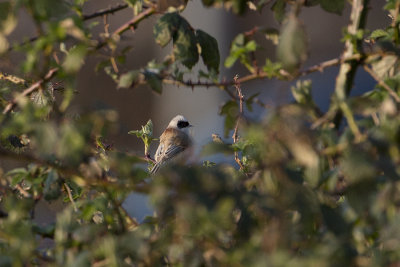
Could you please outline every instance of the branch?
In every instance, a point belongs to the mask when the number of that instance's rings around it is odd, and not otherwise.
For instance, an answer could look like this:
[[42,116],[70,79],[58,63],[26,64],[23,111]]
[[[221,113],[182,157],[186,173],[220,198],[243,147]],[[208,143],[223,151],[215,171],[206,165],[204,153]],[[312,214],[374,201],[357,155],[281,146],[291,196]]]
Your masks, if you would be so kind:
[[140,13],[136,16],[121,26],[116,30],[107,38],[99,43],[96,47],[96,50],[101,48],[105,46],[108,42],[109,41],[114,39],[115,37],[120,35],[126,31],[130,29],[134,29],[139,22],[156,12],[156,8],[152,6],[148,8],[144,11]]
[[[91,14],[84,15],[82,16],[82,20],[85,21],[105,15],[112,14],[113,14],[130,6],[127,4],[119,4],[119,5],[105,9],[97,11]],[[32,37],[26,41],[20,43],[18,46],[22,46],[36,41],[39,37],[40,36],[35,36],[33,37]],[[8,51],[12,51],[15,47],[15,46],[8,48]]]
[[[342,63],[336,80],[335,91],[333,101],[337,103],[337,105],[331,105],[335,109],[339,108],[339,110],[335,110],[335,115],[333,119],[336,129],[339,128],[343,115],[346,117],[349,127],[356,139],[361,140],[361,134],[350,108],[347,103],[347,98],[353,86],[356,70],[360,63],[357,59],[352,61]],[[364,28],[366,20],[367,10],[366,6],[370,0],[352,0],[352,8],[350,16],[351,22],[347,29],[348,33],[355,37],[358,31]],[[362,40],[358,39],[354,42],[353,38],[348,38],[345,43],[345,48],[343,54],[344,59],[354,56],[356,50],[362,50]]]
[[88,20],[105,15],[110,14],[112,14],[116,12],[124,9],[128,7],[130,5],[126,4],[120,4],[114,7],[111,7],[97,11],[91,14],[83,15],[82,18],[84,21]]
[[394,98],[397,103],[400,103],[400,98],[394,90],[392,89],[381,79],[379,77],[373,70],[366,65],[363,66],[365,71],[370,74],[371,77],[375,79],[378,83],[380,85],[386,90],[387,90],[390,95]]
[[12,99],[7,105],[4,109],[2,113],[5,114],[9,113],[13,108],[16,105],[18,98],[30,95],[33,92],[42,86],[42,84],[48,81],[57,73],[59,69],[57,68],[52,68],[54,69],[50,69],[48,73],[46,74],[44,78],[36,82],[26,89],[20,94],[19,94]]
[[[234,145],[238,140],[238,129],[241,118],[242,120],[243,114],[243,100],[244,98],[240,87],[240,83],[238,77],[238,75],[237,74],[234,78],[235,86],[237,93],[239,101],[239,115],[237,119],[236,124],[232,138]],[[239,154],[236,150],[234,153],[234,158],[237,163],[242,171],[244,171],[244,166],[242,162],[239,157]]]
[[[302,71],[300,71],[296,77],[294,77],[287,73],[283,71],[279,74],[286,78],[291,79],[300,77],[305,76],[318,71],[323,72],[326,68],[336,66],[343,63],[354,61],[360,61],[366,57],[375,54],[370,54],[366,55],[362,54],[354,54],[354,55],[344,58],[343,57],[331,59],[312,66]],[[218,87],[222,89],[230,86],[235,85],[235,81],[230,80],[228,81],[225,79],[221,81],[215,82],[202,82],[200,81],[194,82],[190,80],[186,81],[177,80],[173,78],[167,78],[163,79],[163,83],[170,84],[179,86],[183,86],[194,87],[200,86],[208,88],[211,87]],[[252,73],[237,79],[237,82],[241,84],[244,83],[259,79],[265,79],[270,77],[268,74],[262,71],[257,72],[259,73]],[[230,95],[234,95],[231,92]]]

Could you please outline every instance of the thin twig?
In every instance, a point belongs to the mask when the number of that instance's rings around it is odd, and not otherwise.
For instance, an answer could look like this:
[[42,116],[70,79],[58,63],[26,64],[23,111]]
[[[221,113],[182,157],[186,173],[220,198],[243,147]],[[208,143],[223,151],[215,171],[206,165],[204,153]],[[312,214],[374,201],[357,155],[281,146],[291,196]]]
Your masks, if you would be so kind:
[[119,4],[119,5],[105,9],[100,10],[95,12],[91,14],[83,15],[82,18],[84,21],[88,20],[105,15],[110,14],[112,14],[116,12],[124,9],[128,7],[128,4]]
[[19,97],[22,97],[30,95],[33,92],[42,86],[42,84],[50,80],[56,74],[59,69],[57,68],[52,68],[54,69],[50,69],[48,73],[45,75],[43,79],[41,79],[33,84],[22,92],[23,93],[19,94],[10,101],[4,109],[2,113],[5,114],[6,114],[11,111],[16,104]]
[[108,41],[112,40],[115,36],[119,36],[120,35],[126,31],[132,28],[135,28],[138,23],[149,16],[156,12],[156,8],[152,6],[148,8],[134,17],[130,20],[122,25],[116,30],[111,34],[111,36],[100,42],[98,44],[96,47],[96,50],[101,48],[105,46],[108,42]]
[[71,190],[67,184],[68,183],[64,183],[64,186],[67,192],[68,196],[69,199],[72,205],[75,212],[78,212],[78,209],[73,198]]
[[[130,5],[126,4],[119,4],[119,5],[105,9],[97,11],[91,14],[84,15],[82,16],[82,20],[85,21],[95,18],[105,15],[110,14],[114,14],[114,13],[127,8]],[[32,43],[36,41],[39,37],[40,36],[35,36],[33,37],[32,37],[26,41],[20,43],[18,46],[23,46],[29,43]],[[11,47],[7,50],[10,51],[12,50],[16,47],[14,46],[12,47]]]
[[400,103],[400,98],[395,91],[388,86],[373,70],[366,65],[363,66],[365,71],[370,74],[371,77],[375,79],[378,83],[380,85],[386,90],[388,91],[388,92],[394,99],[397,103]]
[[[244,98],[241,90],[240,83],[238,77],[238,75],[237,74],[234,78],[235,86],[237,93],[239,101],[239,114],[237,119],[235,129],[234,127],[234,132],[232,137],[234,145],[238,140],[238,129],[241,118],[242,120],[243,114],[243,100]],[[244,166],[242,162],[239,157],[239,153],[236,151],[234,153],[234,158],[237,163],[242,171],[244,171]]]

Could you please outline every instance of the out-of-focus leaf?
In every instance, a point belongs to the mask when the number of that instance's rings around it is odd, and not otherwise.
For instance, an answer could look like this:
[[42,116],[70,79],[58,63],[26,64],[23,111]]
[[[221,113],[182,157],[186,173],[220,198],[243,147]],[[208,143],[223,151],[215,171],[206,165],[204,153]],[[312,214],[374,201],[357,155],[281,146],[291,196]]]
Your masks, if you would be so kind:
[[15,186],[19,183],[24,179],[25,179],[28,174],[28,171],[24,168],[16,168],[12,170],[8,172],[7,172],[6,176],[8,176],[12,177],[11,184],[11,186]]
[[254,99],[261,93],[256,93],[247,98],[245,102],[247,110],[248,109],[251,113],[253,110],[253,103]]
[[224,128],[224,136],[227,137],[229,133],[235,126],[237,117],[239,113],[239,111],[238,104],[234,101],[228,101],[221,107],[220,111],[220,115],[224,116],[225,117]]
[[51,200],[55,200],[59,198],[61,194],[61,186],[57,172],[53,170],[51,170],[48,174],[46,179],[45,179],[43,191],[44,196],[45,200],[49,201]]
[[379,38],[386,37],[389,35],[386,31],[381,29],[376,29],[378,30],[374,30],[370,35],[370,38],[374,40]]
[[291,89],[292,94],[296,101],[300,104],[307,105],[311,107],[315,106],[314,102],[312,98],[311,87],[311,80],[309,80],[299,81],[301,80],[297,81],[296,86],[292,86]]
[[372,63],[372,67],[373,71],[377,74],[380,79],[384,79],[388,77],[390,77],[394,75],[396,66],[398,63],[398,57],[395,55],[386,55],[380,60]]
[[324,221],[328,227],[335,235],[340,236],[346,235],[349,232],[350,226],[344,219],[338,210],[334,208],[330,207],[326,205],[321,205],[321,209]]
[[219,68],[220,58],[217,40],[211,36],[203,31],[199,30],[196,31],[196,36],[201,48],[201,55],[204,63],[207,67],[209,71],[213,70],[214,72],[219,73]]
[[84,62],[84,58],[87,52],[87,48],[86,46],[78,45],[70,49],[63,64],[63,69],[68,73],[74,73],[78,71],[80,69]]
[[227,154],[233,154],[234,151],[230,145],[222,143],[218,143],[212,142],[214,143],[210,143],[204,146],[201,152],[201,153],[203,156],[207,156],[216,154],[220,153]]
[[178,10],[182,11],[186,7],[187,3],[187,0],[158,0],[158,7],[159,11],[163,12],[169,10],[169,11],[178,9]]
[[345,4],[345,0],[320,0],[320,4],[322,8],[326,11],[340,15],[342,14]]
[[257,43],[253,40],[249,40],[244,34],[238,34],[232,42],[229,56],[226,58],[224,63],[225,67],[229,68],[239,59],[241,63],[245,66],[251,71],[252,71],[251,60],[249,56],[250,51],[251,52],[255,52],[258,47]]
[[0,33],[5,35],[9,35],[15,28],[17,24],[17,19],[15,15],[14,14],[13,7],[14,3],[11,1],[4,1],[0,3]]
[[305,6],[314,6],[319,4],[321,0],[305,0]]
[[278,0],[272,5],[271,10],[273,11],[275,19],[280,23],[283,21],[285,12],[286,5],[286,1],[284,0]]
[[307,38],[305,30],[302,24],[299,19],[292,14],[290,14],[287,18],[282,27],[279,43],[277,49],[277,56],[279,60],[283,63],[283,68],[287,70],[292,73],[296,72],[300,66],[307,58]]
[[357,182],[363,180],[367,180],[373,178],[377,173],[376,167],[375,167],[373,162],[366,153],[362,153],[362,151],[358,151],[354,149],[352,149],[348,151],[347,150],[340,162],[340,167],[344,174],[346,179],[349,184]]
[[151,89],[157,93],[161,94],[162,90],[162,81],[158,74],[155,73],[150,71],[145,71],[144,73],[145,79],[148,84],[151,88]]
[[35,13],[35,17],[43,21],[50,19],[56,19],[58,20],[63,18],[67,16],[69,10],[68,9],[67,3],[64,1],[41,0],[38,0],[33,2],[32,6],[33,8],[33,12]]
[[120,76],[118,84],[118,88],[128,88],[132,86],[135,82],[137,82],[140,72],[141,71],[130,71],[126,73],[125,73]]

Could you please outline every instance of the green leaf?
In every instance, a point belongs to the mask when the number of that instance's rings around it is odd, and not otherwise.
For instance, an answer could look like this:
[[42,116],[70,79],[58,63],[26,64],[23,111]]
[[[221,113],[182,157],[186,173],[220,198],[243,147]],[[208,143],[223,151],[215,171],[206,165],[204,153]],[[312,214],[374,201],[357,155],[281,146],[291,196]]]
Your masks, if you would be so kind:
[[154,91],[157,93],[161,94],[162,92],[162,81],[161,77],[157,74],[146,70],[144,73],[145,79],[148,84],[152,89]]
[[321,205],[321,210],[323,217],[325,223],[328,227],[335,235],[340,236],[346,235],[349,231],[351,229],[349,224],[345,221],[341,214],[338,210],[338,208],[333,208],[326,205]]
[[224,131],[224,136],[227,137],[230,131],[234,129],[236,122],[237,117],[239,113],[239,111],[238,104],[234,101],[232,100],[227,102],[222,106],[220,111],[220,115],[225,116]]
[[198,41],[201,48],[201,56],[205,65],[206,65],[208,70],[211,71],[215,71],[213,72],[219,73],[220,54],[219,53],[218,44],[215,38],[214,38],[208,34],[201,30],[197,30],[196,32],[196,36]]
[[283,68],[292,73],[296,72],[300,66],[307,58],[307,38],[305,30],[302,24],[297,17],[291,14],[284,23],[281,32],[279,43],[277,49],[277,55],[278,59],[282,62]]
[[65,60],[62,65],[64,70],[68,73],[76,73],[81,67],[83,65],[85,56],[87,52],[87,47],[83,45],[78,45],[71,48],[68,53]]
[[170,40],[173,39],[173,53],[176,59],[182,62],[182,64],[191,69],[197,62],[199,56],[197,46],[197,40],[195,35],[189,23],[182,17],[178,13],[174,12],[175,13],[168,13],[159,19],[155,25],[153,31],[155,36],[156,42],[160,44],[162,47],[169,43]]
[[152,137],[153,131],[153,124],[151,120],[149,120],[144,127],[143,125],[141,130],[133,130],[128,132],[128,134],[132,135],[136,135],[139,138],[141,138],[145,146],[145,152],[146,156],[148,153],[148,149],[152,141],[156,139]]
[[28,171],[24,168],[16,168],[6,173],[6,176],[10,176],[12,177],[11,186],[15,186],[21,182],[29,175]]
[[233,4],[232,9],[234,12],[235,13],[241,15],[246,11],[247,1],[248,0],[232,0]]
[[153,29],[153,31],[155,38],[156,42],[163,47],[167,45],[176,33],[177,29],[179,26],[181,19],[181,18],[178,14],[178,13],[173,12],[175,13],[168,13],[161,17],[156,23]]
[[250,96],[250,97],[246,99],[245,103],[248,110],[251,112],[253,111],[253,106],[252,108],[253,100],[261,93],[256,93]]
[[284,0],[278,0],[272,5],[271,10],[273,11],[275,19],[281,24],[284,18],[285,11],[286,5],[286,1]]
[[320,0],[320,4],[323,9],[328,12],[333,13],[340,15],[342,14],[345,4],[345,0]]
[[52,170],[48,173],[46,180],[45,178],[43,192],[45,200],[49,201],[51,200],[55,200],[59,198],[61,194],[61,185],[59,179],[58,173],[56,171]]
[[228,155],[230,155],[234,153],[232,146],[227,144],[221,143],[212,142],[212,143],[207,144],[202,148],[201,153],[202,156],[208,156],[217,154],[222,153]]
[[130,71],[121,75],[119,79],[118,86],[118,88],[128,88],[132,87],[135,82],[137,82],[137,81],[139,77],[140,71],[134,70],[135,71]]
[[228,68],[230,67],[239,59],[241,63],[247,67],[250,71],[253,71],[253,67],[251,65],[251,61],[249,53],[252,52],[256,51],[258,47],[257,43],[253,40],[248,39],[244,34],[238,34],[232,42],[229,56],[226,59],[224,65]]
[[322,0],[305,0],[305,6],[314,6],[320,4],[320,1]]
[[197,40],[195,36],[193,31],[190,26],[183,18],[181,24],[174,39],[174,47],[173,51],[176,59],[181,61],[183,65],[184,65],[190,69],[197,63],[199,57],[197,45]]
[[387,37],[389,35],[388,32],[384,31],[386,30],[380,29],[376,29],[378,30],[375,30],[371,33],[370,38],[375,40],[376,39],[383,37]]
[[0,33],[5,34],[3,35],[8,35],[14,30],[17,25],[17,19],[14,14],[13,7],[13,6],[10,1],[0,2]]
[[291,87],[291,92],[297,103],[305,105],[314,106],[314,103],[312,97],[311,91],[311,87],[312,83],[311,80],[306,80],[302,81],[300,80],[296,82],[296,85]]

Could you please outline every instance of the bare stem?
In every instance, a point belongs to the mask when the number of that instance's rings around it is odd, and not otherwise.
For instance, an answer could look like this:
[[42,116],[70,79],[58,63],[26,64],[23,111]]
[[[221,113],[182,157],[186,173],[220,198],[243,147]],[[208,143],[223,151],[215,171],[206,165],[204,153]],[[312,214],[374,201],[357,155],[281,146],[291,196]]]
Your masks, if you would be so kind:
[[[238,129],[241,118],[242,120],[243,114],[243,101],[244,97],[241,90],[240,83],[238,77],[238,75],[237,74],[234,78],[235,86],[239,101],[239,113],[238,118],[237,118],[235,127],[234,132],[232,137],[234,145],[236,142],[237,144],[238,138]],[[242,171],[244,171],[244,166],[242,162],[239,157],[239,154],[236,150],[234,153],[234,158],[237,163]]]

